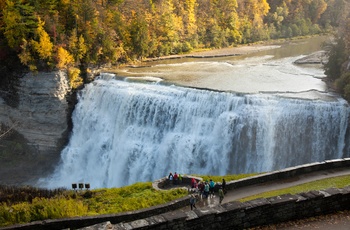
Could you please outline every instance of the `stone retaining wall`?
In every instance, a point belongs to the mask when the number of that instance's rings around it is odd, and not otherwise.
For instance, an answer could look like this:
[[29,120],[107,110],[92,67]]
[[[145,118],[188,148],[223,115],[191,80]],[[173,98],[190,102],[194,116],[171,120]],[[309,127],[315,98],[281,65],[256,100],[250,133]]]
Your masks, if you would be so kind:
[[[2,228],[0,230],[9,229],[61,229],[68,228],[75,229],[109,221],[111,224],[115,224],[115,229],[211,229],[215,228],[224,229],[241,229],[261,225],[274,223],[297,219],[349,209],[350,207],[350,187],[342,189],[337,189],[331,188],[324,191],[313,191],[296,195],[286,195],[265,199],[259,199],[248,202],[231,202],[205,210],[197,210],[186,212],[176,210],[189,205],[189,196],[170,202],[166,204],[136,211],[117,214],[52,220],[34,222],[29,224],[19,225]],[[340,168],[346,168],[350,166],[350,158],[344,159],[334,160],[298,166],[235,181],[227,182],[227,190],[276,180],[285,179],[317,171]],[[152,185],[158,189],[162,188],[167,178],[163,178]]]
[[329,189],[322,191],[312,191],[305,193],[294,195],[286,195],[264,199],[259,199],[243,203],[237,202],[231,202],[215,207],[201,210],[197,209],[193,211],[184,212],[180,211],[176,211],[155,216],[126,223],[120,223],[114,226],[114,229],[170,229],[194,230],[213,229],[244,229],[256,226],[264,225],[315,216],[318,215],[332,213],[337,211],[349,209],[350,201],[350,187],[342,189]]
[[325,170],[350,167],[350,158],[343,158],[345,159],[328,160],[328,161],[312,163],[293,167],[288,168],[281,170],[271,172],[258,175],[251,177],[238,180],[234,181],[227,182],[226,186],[227,190],[231,190],[235,188],[239,188],[257,184],[269,182],[273,181],[286,179],[302,175],[309,173],[314,172]]

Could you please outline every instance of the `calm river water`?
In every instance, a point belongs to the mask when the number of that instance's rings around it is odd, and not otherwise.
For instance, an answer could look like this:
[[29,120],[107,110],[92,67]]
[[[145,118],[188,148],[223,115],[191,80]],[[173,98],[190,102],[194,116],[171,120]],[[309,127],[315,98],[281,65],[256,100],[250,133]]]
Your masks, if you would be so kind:
[[315,99],[324,98],[327,88],[326,84],[321,80],[325,76],[322,64],[310,65],[300,65],[294,64],[294,61],[313,53],[322,50],[322,44],[330,38],[325,36],[290,41],[270,47],[269,49],[244,55],[227,57],[209,58],[186,58],[157,61],[144,63],[144,67],[127,67],[117,71],[118,76],[126,76],[130,79],[134,77],[142,78],[148,80],[160,81],[164,80],[170,82],[180,85],[201,88],[205,88],[223,91],[229,91],[243,93],[272,93],[287,96]]

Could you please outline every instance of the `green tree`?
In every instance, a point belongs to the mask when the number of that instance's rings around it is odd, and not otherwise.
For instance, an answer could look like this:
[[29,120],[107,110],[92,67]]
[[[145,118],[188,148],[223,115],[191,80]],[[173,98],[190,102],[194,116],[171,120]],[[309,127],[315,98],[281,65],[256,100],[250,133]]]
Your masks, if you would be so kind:
[[144,19],[144,14],[135,13],[134,16],[133,20],[131,22],[129,32],[130,30],[131,46],[133,48],[133,52],[137,57],[138,59],[142,59],[142,58],[147,56],[148,54],[148,45],[150,42],[150,38],[148,29],[148,25],[145,18]]
[[68,45],[69,51],[73,54],[75,62],[79,63],[81,59],[83,59],[84,56],[87,52],[87,46],[86,46],[84,37],[81,34],[78,38],[76,29],[73,29],[71,35],[68,40]]
[[331,45],[331,47],[330,51],[328,55],[328,61],[325,65],[324,67],[325,69],[325,73],[329,79],[333,80],[333,81],[341,77],[342,71],[342,67],[343,63],[347,60],[347,52],[345,48],[345,42],[343,38],[340,37],[336,39],[335,43]]
[[7,0],[5,7],[2,11],[3,13],[3,25],[4,23],[3,33],[5,37],[10,48],[17,50],[23,45],[23,42],[31,39],[34,35],[35,31],[38,26],[37,18],[35,16],[35,11],[34,7],[29,5],[30,4],[23,0]]

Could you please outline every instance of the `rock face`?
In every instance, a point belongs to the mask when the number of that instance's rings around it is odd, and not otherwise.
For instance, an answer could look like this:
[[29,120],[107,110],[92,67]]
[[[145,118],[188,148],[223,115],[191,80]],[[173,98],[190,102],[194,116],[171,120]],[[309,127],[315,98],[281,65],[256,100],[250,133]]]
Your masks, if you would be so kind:
[[14,129],[21,134],[28,140],[28,144],[36,148],[40,153],[44,154],[48,152],[55,151],[68,128],[67,120],[68,104],[65,96],[71,91],[68,83],[66,74],[61,71],[56,72],[32,74],[33,73],[28,74],[20,80],[20,86],[18,90],[19,96],[19,103],[18,108],[14,109],[5,105],[5,114],[1,114],[8,126],[14,126]]
[[[0,125],[8,128],[13,127],[12,131],[7,135],[0,139],[0,157],[18,161],[8,165],[4,165],[4,163],[0,163],[2,170],[6,167],[10,171],[20,165],[25,165],[29,172],[32,167],[47,167],[46,160],[51,158],[59,159],[59,155],[62,148],[68,139],[70,114],[70,106],[68,102],[71,90],[66,73],[62,71],[54,72],[41,72],[36,74],[30,73],[21,78],[18,90],[19,100],[17,108],[9,107],[0,97]],[[8,183],[7,178],[1,178],[0,174],[0,185],[2,181]],[[39,160],[42,160],[42,166],[37,165]],[[26,162],[17,162],[23,159],[27,159]],[[28,161],[29,159],[33,159],[34,164]]]

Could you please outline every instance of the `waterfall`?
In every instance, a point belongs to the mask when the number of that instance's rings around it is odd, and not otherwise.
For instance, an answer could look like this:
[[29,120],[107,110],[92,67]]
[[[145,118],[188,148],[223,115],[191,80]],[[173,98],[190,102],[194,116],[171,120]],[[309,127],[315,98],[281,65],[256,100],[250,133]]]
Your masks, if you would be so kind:
[[68,187],[73,183],[83,182],[90,183],[92,187],[119,187],[141,181],[151,181],[168,175],[169,173],[221,175],[271,171],[302,164],[344,157],[349,153],[344,150],[348,144],[346,139],[349,113],[348,104],[341,99],[332,101],[309,100],[286,98],[266,94],[240,95],[228,92],[221,92],[155,84],[135,83],[112,79],[100,79],[87,85],[80,94],[73,116],[73,130],[69,143],[61,154],[61,163],[51,177],[46,181],[48,187]]

